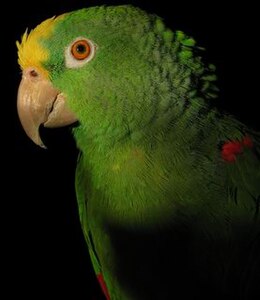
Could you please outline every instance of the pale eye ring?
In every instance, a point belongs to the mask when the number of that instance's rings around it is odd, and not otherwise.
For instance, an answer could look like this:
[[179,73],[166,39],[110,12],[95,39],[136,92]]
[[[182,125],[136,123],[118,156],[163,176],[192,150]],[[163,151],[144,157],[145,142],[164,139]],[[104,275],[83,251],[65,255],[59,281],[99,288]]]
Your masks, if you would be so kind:
[[70,43],[68,47],[66,47],[65,52],[65,59],[66,67],[71,68],[77,68],[81,67],[91,60],[94,57],[96,48],[93,42],[83,37],[78,37]]

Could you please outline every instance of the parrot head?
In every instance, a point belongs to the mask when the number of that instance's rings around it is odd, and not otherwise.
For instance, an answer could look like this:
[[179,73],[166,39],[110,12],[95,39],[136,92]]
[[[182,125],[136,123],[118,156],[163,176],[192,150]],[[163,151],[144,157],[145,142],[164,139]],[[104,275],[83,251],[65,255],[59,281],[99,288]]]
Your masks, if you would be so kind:
[[173,116],[173,104],[175,105],[174,112],[178,115],[190,93],[194,93],[193,86],[198,87],[198,79],[202,77],[206,67],[202,64],[199,57],[194,57],[192,53],[195,42],[181,32],[174,33],[165,26],[159,17],[147,13],[131,6],[114,6],[108,7],[103,6],[83,9],[45,20],[33,30],[24,34],[20,43],[17,41],[18,53],[18,61],[22,70],[22,78],[18,92],[18,113],[22,124],[28,136],[37,144],[44,147],[39,134],[40,125],[47,127],[57,127],[71,124],[78,121],[80,128],[90,136],[94,137],[101,136],[105,139],[113,137],[119,139],[130,135],[138,137],[138,132],[144,132],[144,128],[160,127],[160,124],[166,124]]

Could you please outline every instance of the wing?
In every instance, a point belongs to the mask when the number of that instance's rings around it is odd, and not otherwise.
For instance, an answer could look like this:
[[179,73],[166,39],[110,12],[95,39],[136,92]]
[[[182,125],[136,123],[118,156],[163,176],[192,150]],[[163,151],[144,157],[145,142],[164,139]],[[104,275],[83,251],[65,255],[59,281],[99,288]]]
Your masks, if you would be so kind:
[[259,225],[259,221],[260,197],[260,138],[258,133],[251,137],[243,147],[241,153],[236,156],[236,161],[232,162],[228,165],[228,173],[230,192],[231,197],[238,205],[241,209],[250,214],[253,221]]
[[107,300],[111,299],[110,298],[106,284],[104,279],[102,270],[100,262],[96,253],[88,220],[87,211],[87,203],[86,190],[88,181],[86,177],[86,172],[85,172],[81,154],[80,153],[78,160],[75,179],[75,183],[77,198],[79,214],[81,225],[88,248],[91,260],[97,279],[104,294]]
[[232,229],[235,234],[242,242],[238,248],[240,249],[234,251],[247,254],[245,256],[241,255],[237,265],[244,266],[241,270],[241,284],[240,288],[241,290],[243,285],[243,293],[246,299],[253,299],[255,294],[259,295],[259,291],[257,287],[257,281],[260,277],[260,256],[259,252],[260,246],[260,167],[260,138],[259,134],[251,135],[253,141],[248,146],[244,147],[242,153],[238,155],[236,161],[228,165],[229,191],[230,203],[235,202],[236,212],[233,204],[233,213],[232,218],[236,219],[236,226],[232,228]]
[[79,212],[79,215],[81,224],[85,239],[86,240],[90,256],[94,269],[95,272],[97,276],[101,273],[101,266],[93,244],[92,237],[89,227],[88,223],[87,210],[87,202],[85,189],[86,183],[86,178],[83,166],[82,160],[82,156],[80,155],[79,155],[76,172],[75,181],[76,192]]
[[111,299],[110,298],[106,284],[103,275],[101,265],[96,252],[95,249],[89,224],[88,225],[87,207],[86,186],[88,181],[86,177],[86,172],[85,172],[82,160],[82,156],[80,153],[78,160],[75,179],[75,184],[78,204],[79,214],[81,225],[88,248],[91,260],[93,267],[101,288],[107,300]]

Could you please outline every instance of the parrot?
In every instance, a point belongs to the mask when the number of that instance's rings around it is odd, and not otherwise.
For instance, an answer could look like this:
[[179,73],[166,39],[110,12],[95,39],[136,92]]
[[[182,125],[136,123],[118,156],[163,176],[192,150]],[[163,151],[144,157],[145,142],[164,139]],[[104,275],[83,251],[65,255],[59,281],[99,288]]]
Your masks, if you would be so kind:
[[40,127],[52,128],[66,126],[70,129],[79,151],[75,175],[75,190],[81,227],[93,268],[106,300],[229,299],[260,299],[259,283],[260,261],[260,133],[246,124],[230,113],[219,110],[214,99],[219,98],[215,65],[206,62],[204,57],[205,49],[197,44],[194,38],[181,31],[168,28],[161,17],[131,5],[102,5],[78,9],[47,19],[30,31],[26,30],[17,44],[18,60],[22,73],[17,95],[17,110],[21,124],[29,138],[37,145],[46,149],[40,135]]

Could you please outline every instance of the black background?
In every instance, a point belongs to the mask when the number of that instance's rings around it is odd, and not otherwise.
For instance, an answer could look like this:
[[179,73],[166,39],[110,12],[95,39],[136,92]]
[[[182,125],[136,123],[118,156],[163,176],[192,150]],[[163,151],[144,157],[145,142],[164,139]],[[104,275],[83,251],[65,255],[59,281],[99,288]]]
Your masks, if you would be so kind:
[[[196,1],[186,2],[161,0],[153,3],[149,1],[75,1],[40,1],[32,3],[26,0],[15,3],[7,3],[2,7],[1,30],[1,122],[1,149],[5,152],[2,156],[3,184],[1,201],[2,207],[1,212],[4,232],[2,246],[4,250],[3,261],[6,268],[2,268],[7,284],[8,300],[14,293],[27,299],[51,298],[60,299],[66,297],[70,299],[102,299],[89,259],[79,222],[74,187],[74,174],[78,152],[68,129],[43,130],[42,136],[49,150],[41,149],[33,144],[25,134],[19,122],[16,110],[16,96],[21,73],[17,64],[17,53],[15,44],[27,27],[32,28],[48,17],[84,7],[103,4],[123,4],[130,3],[163,17],[167,25],[174,30],[179,29],[194,37],[200,45],[207,49],[206,55],[208,60],[217,66],[218,84],[220,88],[220,97],[218,105],[259,131],[258,107],[259,97],[258,89],[259,83],[259,60],[257,4],[252,4],[256,1],[233,4],[209,1]],[[2,19],[6,13],[6,20]]]

